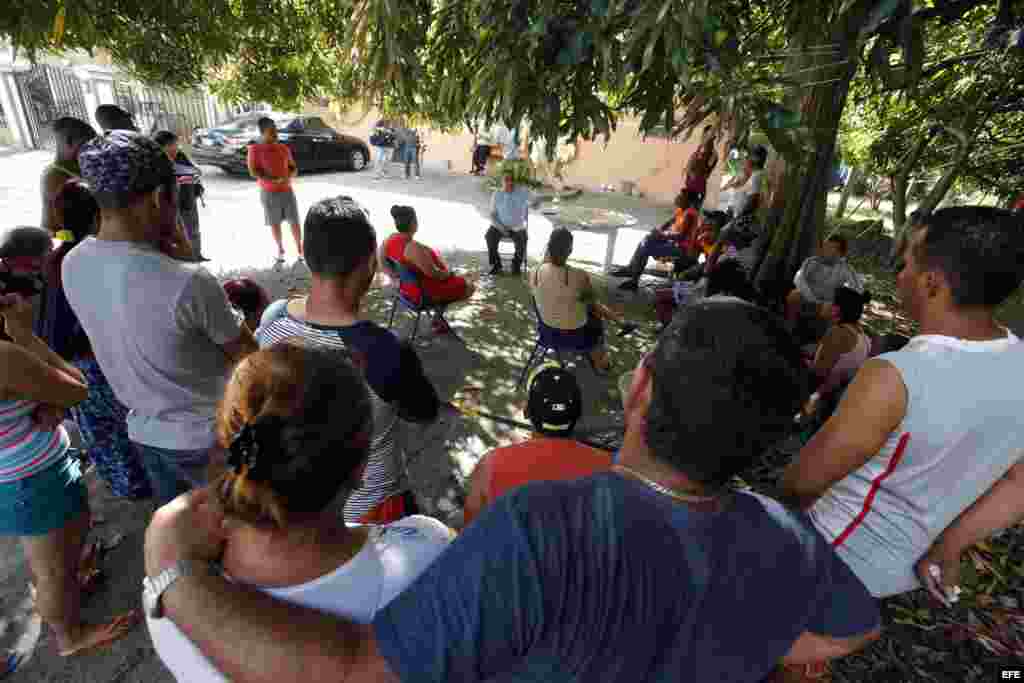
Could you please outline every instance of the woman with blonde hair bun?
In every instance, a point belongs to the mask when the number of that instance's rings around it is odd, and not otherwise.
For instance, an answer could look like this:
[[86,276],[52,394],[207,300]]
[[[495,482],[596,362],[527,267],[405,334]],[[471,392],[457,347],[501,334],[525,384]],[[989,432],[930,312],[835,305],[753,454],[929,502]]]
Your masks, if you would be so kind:
[[[346,526],[336,511],[352,488],[358,485],[367,459],[373,427],[373,412],[365,381],[344,352],[307,345],[297,339],[287,339],[249,356],[235,368],[217,412],[217,440],[229,452],[227,469],[211,485],[229,523],[222,570],[234,581],[251,585],[279,599],[367,623],[439,555],[454,536],[450,529],[434,519],[417,515],[383,526]],[[178,681],[190,683],[227,680],[169,619],[147,618],[156,651]]]

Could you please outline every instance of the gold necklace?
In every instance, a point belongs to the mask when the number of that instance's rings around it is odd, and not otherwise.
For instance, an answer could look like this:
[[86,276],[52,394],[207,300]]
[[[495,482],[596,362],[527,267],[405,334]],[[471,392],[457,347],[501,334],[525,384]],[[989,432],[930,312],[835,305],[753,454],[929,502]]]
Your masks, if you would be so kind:
[[639,480],[655,491],[679,501],[684,502],[706,502],[716,500],[719,495],[703,496],[679,493],[648,478],[625,465],[615,464],[612,468],[627,474]]

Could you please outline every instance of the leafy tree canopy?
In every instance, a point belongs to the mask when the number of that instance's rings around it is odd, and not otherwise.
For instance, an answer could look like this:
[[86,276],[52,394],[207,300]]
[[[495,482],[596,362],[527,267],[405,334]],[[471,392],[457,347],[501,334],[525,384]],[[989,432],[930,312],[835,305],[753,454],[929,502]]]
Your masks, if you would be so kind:
[[1016,194],[1024,183],[1024,78],[1021,59],[1013,51],[985,44],[997,14],[996,6],[981,6],[967,13],[960,21],[928,25],[926,32],[927,53],[921,77],[913,91],[891,89],[861,69],[851,91],[851,97],[843,116],[840,138],[844,161],[878,176],[896,176],[914,146],[923,136],[931,139],[911,175],[924,179],[933,179],[951,164],[956,141],[941,129],[951,127],[964,130],[972,142],[972,151],[960,168],[956,188],[961,191],[981,191],[1007,197]]

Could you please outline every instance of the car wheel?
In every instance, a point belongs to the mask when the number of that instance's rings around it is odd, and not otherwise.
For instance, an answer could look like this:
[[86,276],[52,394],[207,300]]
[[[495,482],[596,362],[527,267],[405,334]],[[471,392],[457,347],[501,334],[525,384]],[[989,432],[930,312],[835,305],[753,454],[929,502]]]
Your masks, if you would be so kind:
[[368,159],[367,152],[360,148],[355,148],[350,154],[350,164],[353,171],[362,171],[366,166]]

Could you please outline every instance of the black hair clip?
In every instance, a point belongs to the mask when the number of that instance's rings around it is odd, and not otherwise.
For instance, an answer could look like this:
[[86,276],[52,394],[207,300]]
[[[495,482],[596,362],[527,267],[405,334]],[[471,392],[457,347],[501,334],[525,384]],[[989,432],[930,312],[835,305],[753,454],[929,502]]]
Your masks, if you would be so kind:
[[284,425],[284,419],[275,416],[260,419],[254,423],[246,423],[232,440],[229,449],[228,463],[233,469],[236,475],[241,474],[243,466],[247,469],[247,476],[254,481],[266,479],[268,475],[267,470],[272,463],[273,456],[279,449],[281,429]]

